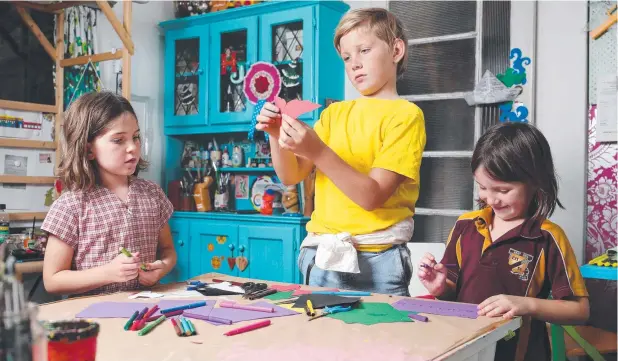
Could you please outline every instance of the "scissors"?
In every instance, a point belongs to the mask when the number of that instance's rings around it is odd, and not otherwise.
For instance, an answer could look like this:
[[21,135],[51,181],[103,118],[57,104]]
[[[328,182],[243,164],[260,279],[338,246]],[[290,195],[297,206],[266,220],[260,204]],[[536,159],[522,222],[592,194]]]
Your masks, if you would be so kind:
[[241,288],[245,291],[243,298],[248,298],[254,293],[256,293],[264,290],[267,289],[267,284],[263,283],[245,282],[247,283],[242,284]]
[[323,317],[329,314],[333,314],[337,313],[350,311],[352,308],[352,306],[334,306],[332,307],[326,306],[321,314],[313,317],[309,319],[309,321],[322,317]]

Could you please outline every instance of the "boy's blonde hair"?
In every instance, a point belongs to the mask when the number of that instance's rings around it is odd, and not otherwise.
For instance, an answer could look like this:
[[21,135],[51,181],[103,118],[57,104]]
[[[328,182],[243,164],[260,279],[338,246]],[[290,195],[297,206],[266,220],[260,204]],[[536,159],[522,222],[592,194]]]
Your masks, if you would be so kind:
[[335,31],[334,44],[340,54],[340,41],[343,36],[356,29],[362,27],[366,27],[370,30],[381,40],[385,42],[392,47],[395,43],[395,39],[401,39],[405,44],[404,55],[397,65],[397,75],[400,76],[405,72],[407,65],[408,52],[407,39],[403,26],[399,19],[391,12],[382,8],[363,8],[348,11],[341,19]]

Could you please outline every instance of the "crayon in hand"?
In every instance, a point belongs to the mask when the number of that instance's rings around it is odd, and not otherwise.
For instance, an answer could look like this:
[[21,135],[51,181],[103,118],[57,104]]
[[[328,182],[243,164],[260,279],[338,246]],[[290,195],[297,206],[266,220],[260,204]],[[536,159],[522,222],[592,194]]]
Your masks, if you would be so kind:
[[[124,247],[120,247],[119,251],[124,255],[129,258],[133,257],[131,253],[125,248]],[[144,271],[148,271],[148,269],[144,263],[143,262],[140,266],[140,269]]]

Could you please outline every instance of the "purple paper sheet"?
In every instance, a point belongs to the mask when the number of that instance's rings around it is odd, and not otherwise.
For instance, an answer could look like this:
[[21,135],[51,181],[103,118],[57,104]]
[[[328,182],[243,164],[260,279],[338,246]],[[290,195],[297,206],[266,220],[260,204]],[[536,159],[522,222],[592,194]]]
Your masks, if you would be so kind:
[[[208,314],[204,314],[207,316],[212,316],[224,319],[230,320],[234,323],[251,320],[297,315],[299,313],[290,309],[284,308],[265,301],[261,301],[250,304],[251,306],[266,307],[273,307],[275,311],[274,313],[254,311],[245,310],[230,308],[212,308],[212,311]],[[191,315],[196,313],[195,310],[199,310],[199,308],[185,311],[184,314],[185,317],[192,318]],[[221,323],[206,321],[204,321],[214,325],[221,325]]]
[[129,302],[98,302],[90,305],[76,315],[75,318],[129,318],[133,315],[134,311],[140,311],[147,307],[153,307],[155,303]]
[[438,315],[451,316],[476,319],[478,315],[477,305],[461,303],[449,302],[434,300],[406,299],[402,299],[392,304],[393,307],[401,311],[412,311],[420,313],[434,314]]

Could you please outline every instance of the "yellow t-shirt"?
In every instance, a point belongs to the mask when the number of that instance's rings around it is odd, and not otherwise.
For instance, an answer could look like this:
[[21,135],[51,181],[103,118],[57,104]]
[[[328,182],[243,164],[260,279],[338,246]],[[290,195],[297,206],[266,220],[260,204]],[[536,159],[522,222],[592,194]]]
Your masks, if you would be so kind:
[[356,170],[367,175],[372,168],[382,168],[408,177],[396,190],[383,206],[372,211],[367,211],[347,197],[337,186],[320,171],[316,172],[315,193],[315,208],[310,221],[307,225],[308,232],[321,233],[332,233],[347,232],[353,235],[370,233],[387,228],[413,215],[419,194],[419,172],[426,139],[424,117],[420,107],[404,99],[393,100],[369,98],[360,98],[356,100],[333,103],[324,110],[314,128],[319,137],[340,157]]

